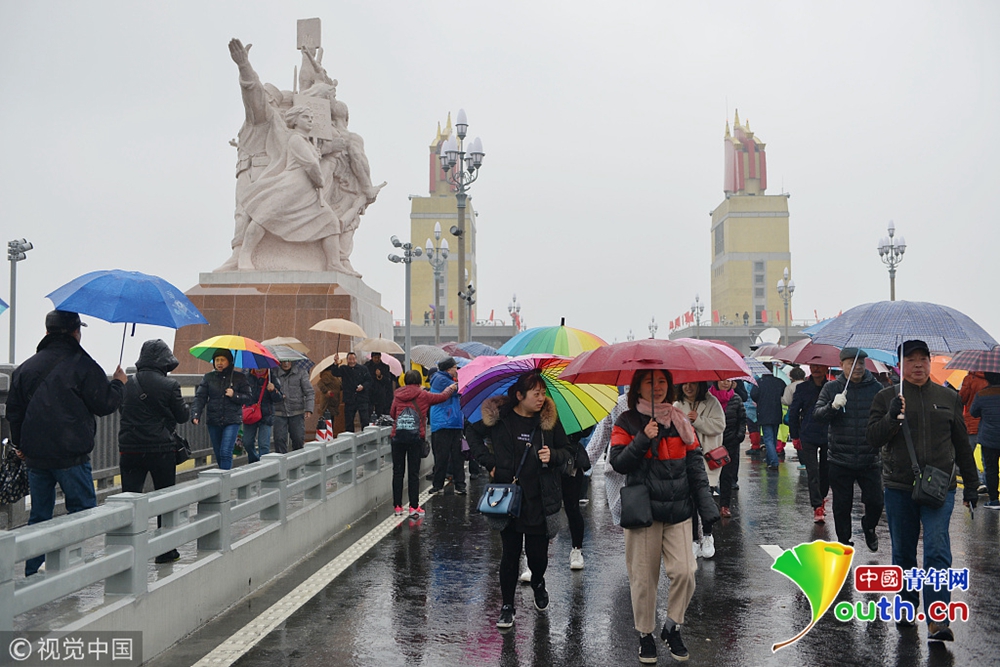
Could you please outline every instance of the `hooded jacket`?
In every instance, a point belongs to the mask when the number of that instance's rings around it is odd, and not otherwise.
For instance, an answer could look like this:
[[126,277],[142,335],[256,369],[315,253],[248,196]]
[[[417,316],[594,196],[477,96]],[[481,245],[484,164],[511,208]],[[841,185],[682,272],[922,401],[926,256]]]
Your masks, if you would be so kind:
[[649,491],[652,518],[656,521],[671,524],[677,524],[693,517],[696,510],[707,524],[720,519],[719,510],[712,497],[702,451],[696,440],[690,445],[684,444],[675,427],[666,428],[660,423],[656,447],[643,431],[650,418],[630,409],[619,417],[613,429],[609,461],[615,471],[626,476],[626,486],[645,485]]
[[[869,445],[867,432],[869,416],[875,396],[884,389],[871,372],[866,370],[860,382],[849,382],[843,377],[827,382],[821,390],[813,411],[813,419],[829,425],[828,432],[828,462],[847,468],[857,470],[879,466],[879,451]],[[842,410],[835,409],[831,404],[836,395],[844,392],[847,383],[847,404]]]
[[[1000,449],[1000,386],[995,385],[984,388],[976,394],[969,411],[976,420],[978,429],[978,442],[983,447],[994,449]],[[968,417],[965,421],[968,425]]]
[[[205,374],[197,390],[191,410],[192,419],[204,420],[206,424],[213,426],[222,426],[242,423],[242,407],[254,403],[257,397],[250,394],[246,376],[229,366],[224,372],[214,371]],[[231,387],[234,391],[233,397],[227,397],[224,392]]]
[[179,382],[167,376],[179,363],[163,340],[150,340],[143,344],[136,366],[136,373],[125,386],[124,397],[121,407],[121,423],[118,437],[119,451],[130,453],[167,453],[177,450],[172,438],[177,424],[187,422],[191,414],[182,396]]
[[[956,464],[965,480],[978,480],[978,472],[966,429],[962,409],[962,404],[957,392],[928,380],[924,385],[919,386],[903,381],[903,392],[906,403],[906,419],[911,435],[918,464],[921,468],[930,465],[944,471],[954,471]],[[899,391],[898,386],[884,389],[877,394],[871,408],[867,429],[869,443],[873,448],[880,447],[882,452],[882,477],[885,488],[911,491],[914,481],[911,461],[901,426],[902,421],[889,415],[890,404]],[[977,484],[966,482],[964,486],[964,499],[973,501],[978,495]],[[958,483],[953,472],[950,489],[955,489]]]
[[[546,517],[558,513],[562,505],[561,471],[572,458],[565,432],[559,420],[554,402],[547,396],[542,409],[533,419],[537,427],[518,479],[523,492],[521,515],[514,523],[516,529],[520,530],[527,526],[544,526]],[[497,396],[484,401],[481,408],[482,420],[466,426],[465,433],[475,460],[489,471],[494,469],[493,482],[500,484],[513,484],[514,475],[524,453],[524,447],[517,440],[511,426],[513,406],[508,396]],[[537,455],[543,444],[549,447],[551,458],[548,464],[543,466]]]
[[275,414],[282,417],[295,416],[313,410],[315,401],[314,390],[306,371],[294,362],[288,372],[280,368],[272,369],[272,375],[280,384],[282,391],[282,400],[274,404]]
[[[464,425],[464,416],[461,410],[459,393],[455,392],[449,399],[438,404],[430,409],[430,425],[432,433],[442,429],[462,429]],[[430,386],[431,392],[436,394],[444,391],[447,387],[456,382],[447,372],[438,371],[431,377]]]
[[799,439],[810,445],[816,446],[825,445],[828,439],[828,424],[814,418],[814,409],[822,389],[809,377],[797,386],[788,411],[789,432],[791,439]]
[[11,426],[11,441],[27,458],[26,463],[29,468],[44,469],[63,469],[86,463],[93,448],[96,431],[95,416],[105,416],[114,412],[121,404],[124,386],[119,380],[108,380],[106,374],[72,336],[60,333],[46,335],[37,346],[37,352],[14,370],[10,392],[6,404],[6,417]]
[[786,387],[784,381],[773,375],[763,375],[758,378],[758,385],[753,387],[750,393],[751,397],[756,404],[756,422],[762,426],[769,425],[776,426],[782,424],[783,416],[781,399]]
[[394,393],[392,404],[390,410],[390,416],[393,420],[392,437],[396,437],[396,429],[395,420],[404,409],[415,405],[421,417],[419,435],[421,440],[425,438],[426,426],[428,411],[431,406],[448,400],[452,396],[441,393],[435,394],[426,391],[419,385],[406,385],[397,389]]

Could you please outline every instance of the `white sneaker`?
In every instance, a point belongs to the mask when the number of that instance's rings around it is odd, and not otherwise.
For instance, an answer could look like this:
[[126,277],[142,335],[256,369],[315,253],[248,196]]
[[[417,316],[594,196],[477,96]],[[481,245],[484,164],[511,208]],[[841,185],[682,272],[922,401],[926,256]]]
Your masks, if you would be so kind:
[[581,548],[572,548],[570,555],[570,570],[580,570],[584,568],[584,561]]
[[525,569],[523,573],[520,575],[519,580],[522,583],[530,583],[531,579],[531,574],[530,569]]
[[702,540],[701,547],[701,554],[704,558],[709,559],[713,558],[716,552],[713,535],[705,535]]
[[692,546],[694,558],[696,559],[702,556],[701,545],[699,541],[693,541]]

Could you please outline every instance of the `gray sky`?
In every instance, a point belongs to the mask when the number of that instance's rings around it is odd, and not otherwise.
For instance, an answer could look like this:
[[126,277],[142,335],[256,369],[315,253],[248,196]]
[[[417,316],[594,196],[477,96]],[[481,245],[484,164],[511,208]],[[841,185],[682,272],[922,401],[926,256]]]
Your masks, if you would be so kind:
[[[526,2],[7,2],[0,3],[0,123],[4,129],[0,184],[2,242],[24,236],[36,245],[19,267],[18,361],[30,355],[42,333],[47,293],[85,271],[118,268],[156,273],[186,290],[227,258],[232,230],[235,150],[227,144],[243,122],[236,70],[226,46],[232,36],[254,44],[250,60],[264,80],[289,90],[294,66],[296,18],[321,17],[326,64],[351,112],[351,129],[364,137],[374,181],[389,183],[363,219],[352,261],[397,317],[403,310],[403,270],[387,261],[390,234],[408,235],[409,194],[427,194],[427,149],[439,121],[463,106],[487,153],[480,181],[471,190],[479,217],[479,313],[506,317],[506,304],[516,291],[529,327],[566,322],[612,340],[645,333],[651,315],[664,325],[710,291],[709,213],[722,199],[723,126],[736,107],[767,146],[770,193],[789,192],[796,319],[829,316],[860,303],[888,298],[888,276],[874,249],[890,218],[910,245],[897,278],[897,297],[951,304],[1000,337],[1000,317],[992,290],[998,279],[996,208],[1000,163],[992,153],[1000,141],[1000,4],[989,2],[692,3]],[[91,320],[83,342],[103,366],[113,368],[122,329]],[[126,348],[126,361],[134,361],[142,339],[173,336],[168,329],[141,327]],[[0,315],[0,347],[5,362],[9,321]],[[0,277],[0,295],[8,299],[7,280]]]

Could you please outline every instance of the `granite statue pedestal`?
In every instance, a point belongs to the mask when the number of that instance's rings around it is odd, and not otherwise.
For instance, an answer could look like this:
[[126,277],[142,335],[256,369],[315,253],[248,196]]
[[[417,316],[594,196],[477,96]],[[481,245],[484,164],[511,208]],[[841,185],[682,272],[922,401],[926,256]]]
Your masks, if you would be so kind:
[[341,336],[338,350],[338,335],[309,329],[316,323],[327,318],[343,318],[359,324],[370,337],[393,338],[393,324],[391,314],[381,306],[381,295],[366,285],[360,278],[333,272],[295,271],[236,271],[199,274],[199,284],[186,292],[187,296],[208,320],[210,324],[189,326],[178,330],[175,336],[174,353],[180,362],[176,373],[205,373],[212,369],[209,363],[194,358],[189,352],[190,347],[215,335],[238,334],[259,341],[278,336],[293,336],[310,348],[309,357],[316,362],[336,352],[346,354],[356,341],[348,336]]

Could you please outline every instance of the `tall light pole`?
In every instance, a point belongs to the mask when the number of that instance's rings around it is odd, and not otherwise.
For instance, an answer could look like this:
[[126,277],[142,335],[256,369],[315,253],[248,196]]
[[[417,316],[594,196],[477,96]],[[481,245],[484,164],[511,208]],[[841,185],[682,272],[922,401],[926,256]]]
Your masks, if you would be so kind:
[[[439,155],[441,167],[446,173],[446,179],[455,189],[458,214],[458,225],[451,228],[452,234],[458,237],[459,244],[458,255],[458,274],[462,283],[465,284],[464,276],[466,244],[465,212],[469,186],[477,180],[484,155],[480,138],[470,141],[467,154],[464,142],[467,135],[468,123],[464,109],[460,109],[457,116],[456,128],[457,142],[455,137],[451,137],[442,143]],[[470,301],[461,296],[458,304],[459,318],[458,342],[468,342],[468,324],[469,316],[465,314],[463,300]]]
[[476,299],[474,297],[476,290],[470,282],[464,290],[459,292],[458,294],[460,301],[464,301],[467,306],[467,312],[470,318],[472,313],[472,306],[476,303]]
[[8,259],[10,263],[10,295],[9,314],[10,324],[9,347],[9,363],[13,365],[15,361],[16,310],[16,271],[17,263],[26,259],[26,253],[33,248],[33,244],[22,238],[8,242]]
[[520,317],[521,305],[518,301],[515,293],[508,305],[508,312],[515,327],[516,332],[521,332],[521,324]]
[[651,316],[651,321],[648,326],[648,329],[650,333],[650,338],[655,338],[657,330],[658,330],[658,326],[655,321],[655,316]]
[[794,281],[790,279],[790,275],[789,268],[785,267],[783,274],[783,278],[777,282],[777,290],[784,303],[784,312],[785,316],[784,325],[784,339],[786,347],[789,343],[789,324],[790,302],[795,289]]
[[402,243],[397,236],[393,235],[390,240],[393,246],[403,250],[402,257],[393,253],[387,257],[392,263],[405,263],[405,363],[404,370],[410,370],[411,335],[411,264],[414,257],[422,256],[422,251],[419,246],[415,246],[410,242]]
[[434,280],[434,310],[435,344],[440,344],[440,306],[439,301],[440,285],[443,280],[449,254],[449,247],[447,239],[442,240],[440,222],[436,222],[434,229],[434,243],[428,238],[425,245],[425,252],[433,270]]
[[635,336],[632,330],[633,329],[630,329],[626,337],[627,341],[631,342],[635,340]]
[[895,227],[893,221],[890,220],[887,227],[888,236],[881,238],[877,250],[882,261],[888,268],[890,279],[890,300],[895,301],[895,281],[896,267],[902,262],[906,247],[905,238],[901,235],[898,240],[894,238],[895,234]]
[[691,304],[690,311],[695,318],[696,328],[696,339],[700,339],[700,319],[704,312],[705,307],[703,303],[700,302],[700,297],[697,293],[695,299]]

